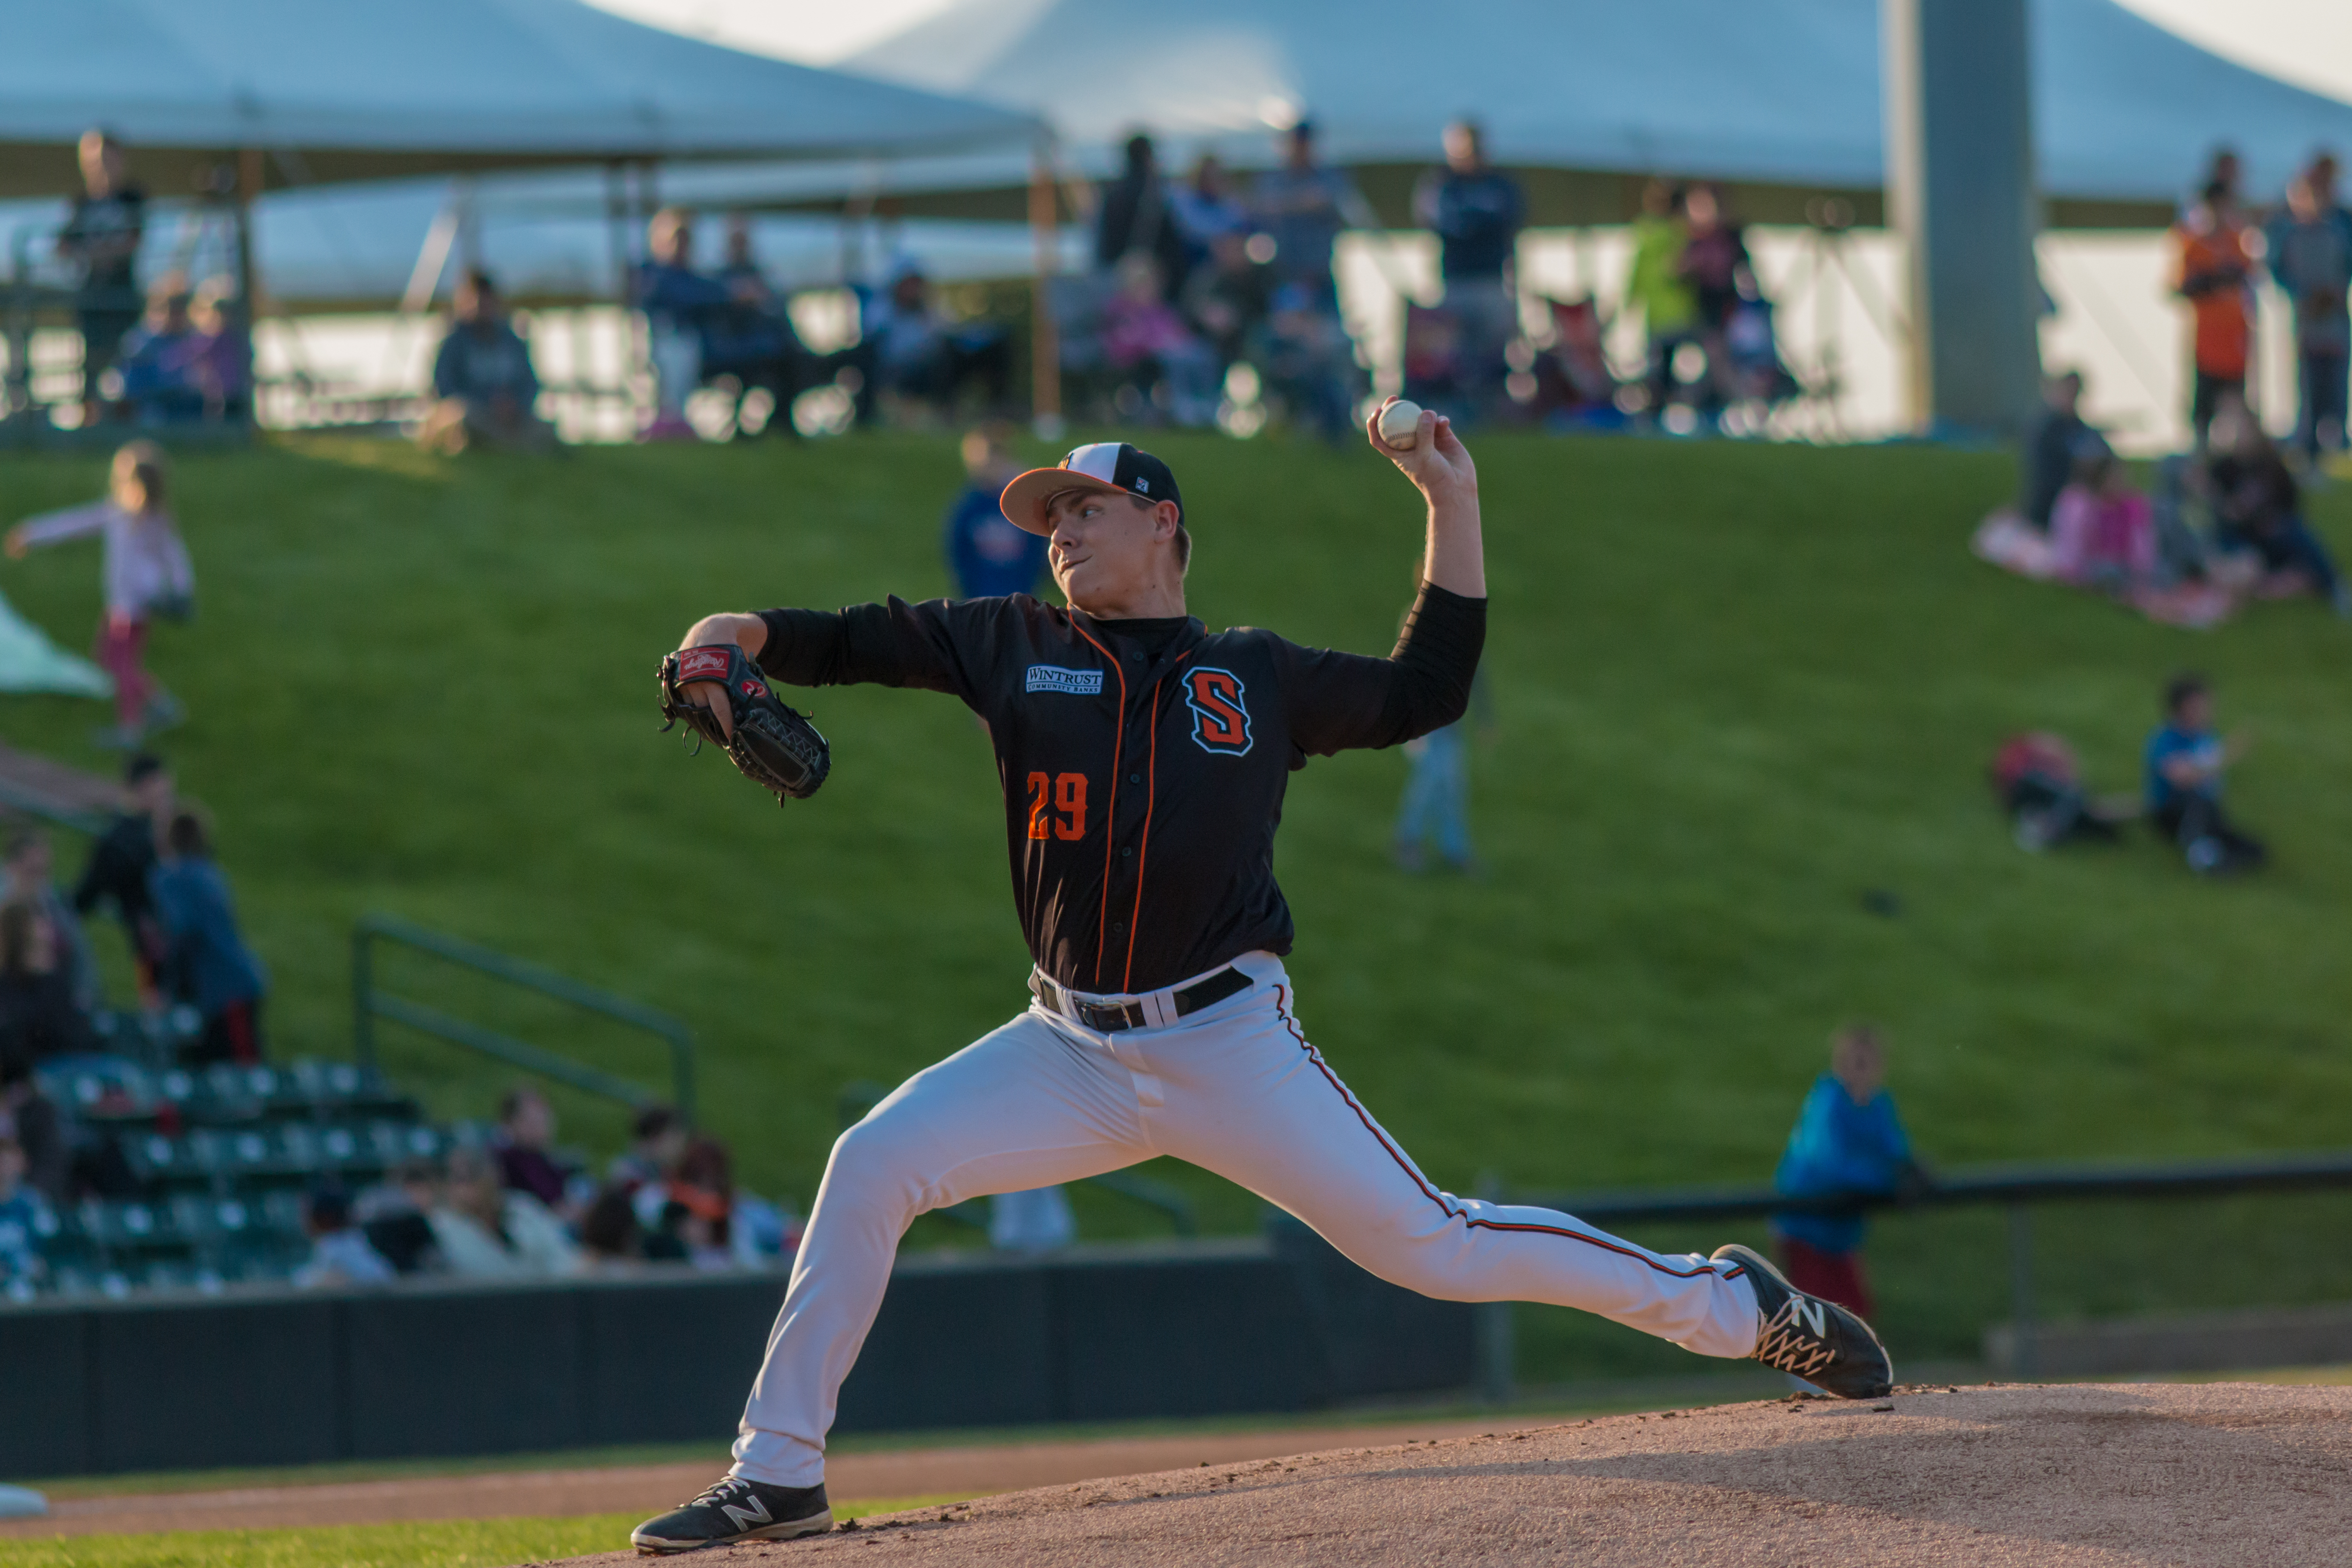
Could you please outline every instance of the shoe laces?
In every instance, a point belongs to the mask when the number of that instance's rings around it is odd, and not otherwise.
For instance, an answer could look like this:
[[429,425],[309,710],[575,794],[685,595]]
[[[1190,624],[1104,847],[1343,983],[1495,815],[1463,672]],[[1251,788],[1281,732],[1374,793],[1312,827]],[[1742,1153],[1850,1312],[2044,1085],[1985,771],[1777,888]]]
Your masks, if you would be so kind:
[[1759,1331],[1754,1358],[1767,1365],[1806,1378],[1837,1359],[1828,1329],[1832,1308],[1818,1300],[1792,1291]]
[[687,1506],[717,1506],[731,1500],[749,1492],[752,1484],[748,1479],[730,1474],[724,1477]]

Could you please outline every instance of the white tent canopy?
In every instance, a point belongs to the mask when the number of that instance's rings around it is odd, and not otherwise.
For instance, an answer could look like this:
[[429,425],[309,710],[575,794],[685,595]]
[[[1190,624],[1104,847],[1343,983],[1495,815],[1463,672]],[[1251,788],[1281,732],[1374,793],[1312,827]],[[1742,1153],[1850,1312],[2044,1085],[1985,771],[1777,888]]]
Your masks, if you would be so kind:
[[168,149],[213,156],[240,147],[275,152],[273,181],[402,175],[529,163],[682,157],[867,157],[1025,142],[1036,125],[1021,112],[746,54],[637,24],[573,0],[407,0],[396,5],[318,0],[0,0],[0,190],[58,192],[70,181],[70,144],[90,124],[109,125],[135,149],[152,186],[168,195]]
[[[1484,122],[1494,159],[1507,165],[1619,174],[1665,173],[1832,189],[1876,190],[1883,172],[1877,0],[1494,0],[1435,10],[1407,0],[965,0],[850,59],[850,68],[932,89],[969,93],[1047,115],[1073,145],[1097,149],[1134,129],[1263,155],[1267,131],[1303,112],[1315,119],[1330,158],[1351,163],[1429,163],[1445,121],[1468,113]],[[2091,201],[2147,203],[2175,200],[2220,141],[2242,148],[2255,188],[2274,188],[2315,143],[2352,147],[2352,107],[2221,59],[2106,0],[2032,0],[2035,132],[2044,194]]]

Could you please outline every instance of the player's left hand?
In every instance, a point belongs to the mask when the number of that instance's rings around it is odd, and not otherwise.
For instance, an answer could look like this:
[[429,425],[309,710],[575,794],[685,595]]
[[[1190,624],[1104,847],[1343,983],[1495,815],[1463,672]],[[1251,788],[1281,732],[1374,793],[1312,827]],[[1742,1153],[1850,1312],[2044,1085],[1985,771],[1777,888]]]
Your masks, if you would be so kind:
[[1404,451],[1390,446],[1380,435],[1381,412],[1399,399],[1391,396],[1372,414],[1366,425],[1367,437],[1373,448],[1391,460],[1431,500],[1475,498],[1476,470],[1466,447],[1454,430],[1449,418],[1424,408],[1417,424],[1415,445]]

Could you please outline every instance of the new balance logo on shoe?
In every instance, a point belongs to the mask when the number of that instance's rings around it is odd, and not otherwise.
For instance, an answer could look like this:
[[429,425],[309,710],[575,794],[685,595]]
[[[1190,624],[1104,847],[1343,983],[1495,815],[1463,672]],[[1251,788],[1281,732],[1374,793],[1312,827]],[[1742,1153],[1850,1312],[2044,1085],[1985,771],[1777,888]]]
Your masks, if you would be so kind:
[[1760,1363],[1803,1377],[1822,1368],[1835,1354],[1827,1338],[1827,1314],[1822,1302],[1793,1294],[1761,1329],[1754,1355]]
[[740,1531],[772,1522],[773,1517],[764,1501],[756,1497],[750,1497],[744,1504],[721,1503],[720,1510]]
[[1795,1289],[1763,1256],[1748,1247],[1734,1245],[1717,1249],[1712,1261],[1727,1267],[1727,1279],[1745,1278],[1752,1287],[1760,1323],[1752,1356],[1759,1363],[1793,1374],[1831,1394],[1848,1398],[1879,1398],[1892,1390],[1892,1360],[1868,1324],[1848,1310]]

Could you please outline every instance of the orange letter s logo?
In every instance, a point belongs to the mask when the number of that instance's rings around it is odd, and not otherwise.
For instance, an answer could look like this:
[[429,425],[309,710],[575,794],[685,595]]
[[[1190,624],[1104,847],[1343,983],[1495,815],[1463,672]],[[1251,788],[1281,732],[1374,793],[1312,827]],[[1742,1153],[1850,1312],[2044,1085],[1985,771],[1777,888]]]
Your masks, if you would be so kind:
[[1183,679],[1187,705],[1195,717],[1192,737],[1206,752],[1237,756],[1247,753],[1252,744],[1250,717],[1245,705],[1244,682],[1230,670],[1203,667],[1190,671]]

